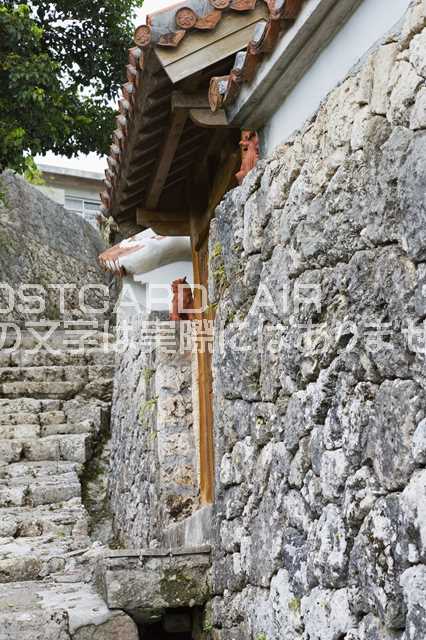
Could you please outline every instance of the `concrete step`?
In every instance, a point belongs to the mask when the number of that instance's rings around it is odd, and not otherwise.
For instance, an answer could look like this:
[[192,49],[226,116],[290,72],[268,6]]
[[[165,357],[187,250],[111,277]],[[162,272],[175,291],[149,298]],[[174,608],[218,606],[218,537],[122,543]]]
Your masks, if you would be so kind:
[[84,538],[88,536],[88,518],[87,513],[81,502],[81,498],[74,498],[68,501],[34,507],[12,507],[0,509],[0,537],[35,537],[41,535],[54,535],[62,538],[68,536]]
[[74,638],[100,640],[137,640],[139,636],[135,624],[127,615],[120,611],[110,611],[91,585],[83,582],[65,583],[54,583],[23,582],[19,583],[0,585],[0,640],[74,640]]
[[91,443],[92,437],[86,433],[74,435],[51,436],[40,438],[9,440],[4,439],[0,440],[0,461],[11,463],[24,460],[31,461],[52,461],[61,460],[75,462],[84,463],[90,458],[92,450]]

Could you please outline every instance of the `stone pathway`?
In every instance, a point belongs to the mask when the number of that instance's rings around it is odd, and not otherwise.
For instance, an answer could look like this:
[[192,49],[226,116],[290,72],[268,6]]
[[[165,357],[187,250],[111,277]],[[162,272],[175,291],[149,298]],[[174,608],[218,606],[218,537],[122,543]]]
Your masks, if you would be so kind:
[[62,349],[59,335],[54,353],[46,351],[30,352],[34,342],[27,334],[20,351],[9,354],[4,351],[0,358],[0,640],[137,640],[138,634],[133,621],[121,611],[110,611],[94,587],[97,560],[104,550],[101,544],[90,539],[90,517],[82,501],[82,474],[89,472],[96,445],[103,437],[111,398],[113,353],[104,351],[99,345],[84,355]]

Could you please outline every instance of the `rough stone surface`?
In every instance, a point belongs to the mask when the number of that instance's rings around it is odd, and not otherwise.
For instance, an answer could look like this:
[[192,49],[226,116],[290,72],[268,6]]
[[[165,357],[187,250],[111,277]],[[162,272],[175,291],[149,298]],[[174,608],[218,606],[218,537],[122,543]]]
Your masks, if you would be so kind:
[[[95,566],[105,550],[101,543],[111,540],[111,517],[107,508],[106,479],[108,451],[109,403],[105,401],[105,389],[109,387],[107,396],[111,396],[113,370],[110,364],[111,354],[100,350],[77,354],[59,343],[54,355],[44,350],[35,351],[31,336],[24,335],[25,348],[9,353],[0,372],[0,380],[15,380],[13,391],[3,383],[0,404],[0,640],[138,640],[136,624],[122,611],[111,612],[95,589]],[[61,395],[56,392],[59,380],[80,379],[72,394]],[[95,367],[103,388],[88,389],[91,371]],[[42,381],[43,387],[33,387]]]
[[[215,501],[205,520],[199,517],[197,405],[191,356],[176,353],[176,325],[171,325],[171,353],[149,345],[136,318],[129,341],[118,353],[114,395],[109,493],[115,518],[116,541],[128,547],[158,549],[166,541],[182,546],[190,539],[212,543],[211,594],[195,636],[199,640],[424,640],[426,575],[426,379],[425,375],[426,261],[425,1],[413,1],[399,31],[389,36],[325,99],[315,116],[270,158],[260,161],[240,187],[229,192],[219,206],[210,231],[209,302],[216,307],[216,339],[213,357],[214,396]],[[191,579],[181,581],[188,559],[164,581],[162,564],[153,559],[142,568],[138,556],[117,556],[105,573],[109,603],[129,611],[151,613],[157,621],[167,604],[204,603],[207,592],[193,593]],[[2,391],[9,393],[3,423],[13,427],[14,438],[0,438],[0,459],[11,468],[24,454],[24,464],[34,464],[32,403],[21,403],[17,420],[11,403],[23,392],[6,361]],[[53,429],[63,421],[61,411],[79,424],[85,420],[73,396],[77,384],[80,397],[103,390],[95,369],[86,377],[76,370],[74,377],[52,376],[53,400],[43,426]],[[9,503],[1,529],[12,538],[18,525],[34,533],[33,525],[24,518],[15,520],[27,497],[20,481],[0,498]],[[34,552],[19,569],[35,576],[50,569]],[[38,518],[47,531],[56,522],[44,512],[45,499],[34,478],[31,491],[39,491]],[[61,483],[50,482],[49,492],[63,492]],[[13,576],[14,566],[6,561],[3,575]],[[12,539],[5,543],[18,555],[19,545]],[[66,467],[71,487],[77,471]],[[46,397],[44,387],[36,387],[40,402]],[[75,640],[92,637],[86,629]],[[83,463],[81,450],[74,465]],[[154,328],[150,340],[161,337]]]
[[[78,318],[93,315],[91,308],[103,311],[104,301],[108,301],[108,286],[109,280],[97,265],[97,257],[104,247],[101,237],[93,227],[77,215],[67,211],[62,206],[55,203],[29,184],[21,177],[7,171],[0,176],[0,191],[5,195],[0,201],[0,282],[6,283],[18,293],[20,287],[27,285],[37,285],[46,291],[42,295],[46,308],[32,315],[27,309],[34,306],[17,297],[13,310],[1,316],[3,321],[9,321],[21,324],[26,320],[51,319],[56,320],[61,316],[59,291],[52,286],[66,284],[65,309],[67,317]],[[8,309],[10,300],[5,290],[0,288],[0,309]],[[83,309],[79,301],[79,289],[89,284],[95,286],[84,293]],[[22,292],[27,298],[39,293],[25,288]]]
[[[192,358],[191,349],[180,352],[180,340],[175,323],[169,323],[170,330],[163,334],[164,342],[161,337],[163,330],[155,322],[167,320],[165,314],[148,318],[136,318],[132,325],[118,329],[123,345],[118,349],[111,423],[112,435],[109,492],[116,536],[125,546],[139,548],[148,546],[161,538],[164,528],[189,516],[198,505],[198,461],[193,412],[192,385]],[[142,320],[153,326],[152,335],[144,336],[140,327]]]
[[190,608],[204,604],[209,596],[210,592],[208,576],[210,564],[209,555],[193,554],[189,556],[167,557],[148,557],[132,559],[128,558],[105,558],[104,563],[104,597],[110,609],[123,609],[131,613],[134,618],[148,622],[161,618],[162,614],[168,609]]
[[216,478],[214,525],[213,589],[216,595],[205,612],[217,640],[421,640],[425,637],[426,547],[426,442],[425,347],[424,343],[426,230],[425,32],[425,2],[413,2],[400,31],[370,54],[361,67],[330,94],[314,118],[272,157],[259,163],[240,188],[231,191],[220,205],[211,228],[211,301],[217,305],[214,363],[214,391]]

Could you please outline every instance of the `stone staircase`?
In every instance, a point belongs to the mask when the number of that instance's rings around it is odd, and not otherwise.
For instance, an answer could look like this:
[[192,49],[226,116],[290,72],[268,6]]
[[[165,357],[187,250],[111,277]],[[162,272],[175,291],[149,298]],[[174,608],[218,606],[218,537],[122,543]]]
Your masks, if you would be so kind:
[[36,342],[32,336],[25,334],[19,351],[10,352],[5,349],[0,354],[0,640],[137,640],[138,634],[133,621],[121,611],[110,611],[94,587],[95,566],[105,550],[102,544],[90,539],[91,517],[82,500],[83,480],[90,476],[100,444],[106,439],[112,388],[114,352],[103,344],[103,338],[97,336],[94,346],[82,353],[64,349],[62,335],[57,335],[49,350],[35,350]]

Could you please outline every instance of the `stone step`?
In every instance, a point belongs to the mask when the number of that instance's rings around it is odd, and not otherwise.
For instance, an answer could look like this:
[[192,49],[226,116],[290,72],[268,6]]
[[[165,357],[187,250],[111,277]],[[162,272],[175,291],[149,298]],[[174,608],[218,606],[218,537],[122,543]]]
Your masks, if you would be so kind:
[[88,380],[88,366],[70,366],[66,367],[60,366],[36,366],[34,367],[20,367],[0,368],[0,383],[21,382],[27,381],[30,382],[53,382],[70,381],[86,383]]
[[100,348],[88,348],[82,353],[74,351],[60,350],[52,351],[41,350],[37,351],[25,350],[19,350],[9,354],[2,354],[0,361],[0,366],[5,367],[30,367],[53,366],[84,366],[89,365],[114,366],[115,360],[115,352],[113,348],[104,349]]
[[59,461],[43,461],[41,462],[21,462],[9,464],[5,463],[0,463],[0,480],[27,479],[34,479],[47,478],[73,472],[80,476],[83,468],[81,464],[75,462]]
[[39,424],[39,414],[35,412],[33,413],[25,412],[17,413],[8,413],[0,414],[0,425],[8,425],[31,424]]
[[6,382],[0,385],[0,398],[5,399],[17,399],[30,397],[36,399],[46,399],[69,400],[80,394],[85,398],[98,398],[105,401],[110,401],[112,393],[112,377],[105,378],[100,375],[97,370],[88,373],[88,379],[82,378],[77,378],[70,375],[71,380],[61,381],[24,381]]
[[15,439],[22,439],[35,438],[40,437],[41,433],[41,425],[32,423],[34,424],[2,425],[0,423],[0,440]]
[[75,462],[84,463],[90,458],[91,452],[91,438],[90,434],[79,434],[75,435],[49,436],[42,438],[33,438],[13,440],[0,439],[0,461],[11,463],[24,460],[33,461],[50,461],[61,460]]
[[87,513],[81,502],[81,498],[74,498],[68,501],[35,507],[12,507],[0,509],[0,537],[35,537],[41,535],[53,535],[63,538],[64,536],[87,537],[88,527],[88,518]]
[[56,382],[55,381],[47,382],[40,381],[36,382],[12,382],[0,384],[0,397],[11,399],[25,398],[29,397],[39,399],[61,399],[66,400],[75,397],[84,387],[84,382],[72,382],[68,381]]
[[100,640],[137,640],[139,636],[134,622],[127,615],[120,611],[110,611],[91,585],[83,582],[67,583],[52,583],[23,582],[19,583],[0,585],[0,640],[74,640],[74,638]]
[[43,326],[39,323],[37,327],[29,331],[21,330],[18,336],[15,331],[10,331],[5,338],[3,348],[12,353],[23,351],[39,352],[43,351],[50,352],[58,352],[81,353],[84,346],[84,351],[90,348],[110,348],[115,342],[114,335],[104,330],[104,326],[97,323],[79,323],[78,325],[69,323],[65,327],[63,323],[49,323]]
[[114,367],[115,365],[116,353],[113,344],[111,348],[105,349],[99,349],[95,348],[87,350],[85,353],[86,363],[89,365],[97,365]]
[[2,610],[0,607],[0,640],[70,640],[68,615],[66,611],[62,609],[58,609],[53,611],[44,611],[37,609],[15,611],[13,604],[8,604],[9,610]]
[[86,357],[84,353],[75,353],[68,351],[56,351],[52,352],[44,350],[36,351],[24,350],[20,350],[10,354],[7,366],[16,368],[21,367],[35,367],[58,366],[86,366]]
[[22,538],[0,538],[0,583],[10,583],[18,581],[24,581],[41,580],[52,574],[66,572],[67,564],[73,560],[69,556],[75,549],[73,538],[69,537],[60,538],[55,536],[42,536]]
[[65,366],[52,366],[14,367],[0,368],[0,383],[22,382],[26,381],[31,382],[61,382],[66,381],[86,383],[100,378],[105,379],[112,379],[114,372],[113,366],[107,365],[91,365],[77,366],[73,365]]
[[42,477],[32,480],[27,477],[17,478],[11,480],[0,480],[0,507],[17,507],[30,506],[34,507],[47,504],[57,503],[61,501],[67,501],[73,498],[79,498],[81,495],[81,486],[78,475],[74,472],[64,473],[58,476]]
[[89,420],[79,423],[48,424],[41,427],[41,436],[44,437],[56,435],[67,435],[90,434],[95,434],[95,428],[93,422]]
[[[26,397],[10,399],[11,398],[0,398],[0,416],[15,414],[25,414],[23,413],[34,415],[43,412],[48,412],[60,410],[62,405],[60,401],[56,399],[37,399],[26,396]],[[18,420],[18,422],[26,422],[26,420]]]
[[92,433],[96,432],[92,421],[84,421],[86,422],[76,423],[44,424],[45,425],[35,424],[0,425],[0,440],[5,439],[28,439],[56,435],[66,435]]

